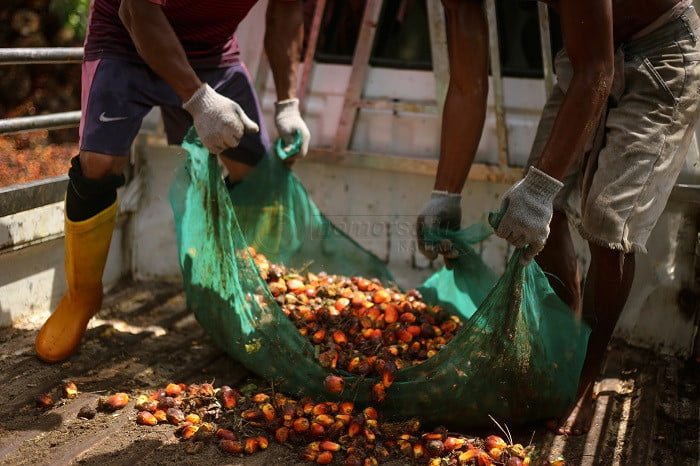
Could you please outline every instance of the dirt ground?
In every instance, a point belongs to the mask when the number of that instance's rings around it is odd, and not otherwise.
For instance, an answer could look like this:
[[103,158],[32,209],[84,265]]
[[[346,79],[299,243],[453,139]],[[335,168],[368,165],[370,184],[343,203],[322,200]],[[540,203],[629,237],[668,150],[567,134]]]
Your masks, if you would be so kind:
[[[167,425],[148,427],[136,425],[132,400],[129,406],[112,414],[100,412],[91,420],[76,416],[83,406],[96,406],[99,397],[121,391],[134,395],[152,392],[170,382],[239,386],[249,383],[263,384],[213,344],[187,309],[181,288],[177,285],[158,283],[124,283],[107,295],[103,307],[91,324],[79,351],[63,364],[50,365],[40,362],[33,353],[33,340],[40,322],[24,322],[11,328],[0,329],[0,465],[105,465],[162,464],[201,465],[238,464],[247,466],[305,464],[298,459],[298,450],[272,442],[266,451],[247,457],[224,454],[212,443],[206,443],[200,452],[187,453],[186,444],[174,435],[174,427]],[[570,465],[698,465],[698,388],[700,372],[697,362],[664,357],[617,343],[611,347],[600,389],[594,426],[589,434],[579,437],[553,436],[541,426],[511,426],[514,442],[527,444],[531,441],[551,460],[562,454]],[[61,398],[61,382],[64,378],[74,381],[80,392],[77,398],[70,400]],[[38,409],[35,399],[42,394],[50,394],[56,403],[49,409]],[[463,432],[469,435],[481,436],[499,432],[495,426],[490,432]],[[404,459],[396,458],[383,464],[413,464]]]

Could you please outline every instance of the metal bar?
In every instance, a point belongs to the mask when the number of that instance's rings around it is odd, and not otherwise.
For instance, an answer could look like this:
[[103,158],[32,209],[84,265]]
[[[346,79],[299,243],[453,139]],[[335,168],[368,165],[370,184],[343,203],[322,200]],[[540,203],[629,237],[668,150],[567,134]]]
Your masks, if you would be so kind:
[[553,65],[551,51],[551,35],[549,25],[549,14],[548,5],[538,2],[538,13],[540,36],[541,50],[545,88],[547,98],[551,95],[553,89],[554,83]]
[[382,0],[367,0],[352,63],[352,69],[334,142],[334,149],[343,151],[347,149],[351,138],[359,102],[369,65],[369,61],[382,5]]
[[4,119],[0,120],[0,135],[17,133],[21,132],[44,129],[50,130],[75,127],[80,124],[81,111],[72,111],[66,112],[15,118],[9,119]]
[[441,116],[449,83],[449,62],[447,48],[447,43],[445,17],[444,9],[440,0],[426,0],[431,47],[432,66],[436,90],[436,99],[438,108],[438,112]]
[[83,58],[83,47],[57,47],[55,48],[0,48],[0,65],[36,64],[82,63]]
[[56,177],[48,178],[12,186],[0,188],[0,218],[9,215],[54,203],[63,200],[65,195],[68,179],[66,175]]
[[[438,159],[399,156],[391,154],[365,153],[350,151],[340,151],[330,148],[315,148],[311,147],[307,157],[298,163],[312,162],[344,167],[363,168],[432,176],[436,174]],[[516,168],[503,168],[499,166],[479,163],[474,163],[469,173],[469,180],[485,181],[509,184],[516,182],[522,177],[522,169]]]
[[305,97],[308,89],[311,70],[316,50],[321,23],[325,10],[326,0],[316,0],[313,18],[307,42],[305,54],[303,62],[303,69],[301,78],[298,85],[297,96],[303,109]]
[[489,32],[489,50],[491,70],[493,85],[493,90],[497,131],[498,151],[498,158],[500,167],[504,169],[508,166],[508,143],[504,107],[503,83],[500,60],[500,52],[499,48],[495,0],[486,0],[484,5],[486,14]]
[[358,107],[363,109],[384,110],[400,113],[437,114],[440,110],[434,101],[408,101],[396,99],[386,100],[388,99],[359,99]]

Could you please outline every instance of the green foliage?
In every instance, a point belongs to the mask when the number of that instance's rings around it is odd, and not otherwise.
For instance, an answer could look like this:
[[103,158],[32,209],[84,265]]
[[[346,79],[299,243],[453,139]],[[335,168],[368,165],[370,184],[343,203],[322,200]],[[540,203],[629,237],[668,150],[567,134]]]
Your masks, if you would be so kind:
[[90,0],[51,0],[50,10],[57,15],[63,26],[71,30],[76,40],[83,40],[85,36],[89,11]]

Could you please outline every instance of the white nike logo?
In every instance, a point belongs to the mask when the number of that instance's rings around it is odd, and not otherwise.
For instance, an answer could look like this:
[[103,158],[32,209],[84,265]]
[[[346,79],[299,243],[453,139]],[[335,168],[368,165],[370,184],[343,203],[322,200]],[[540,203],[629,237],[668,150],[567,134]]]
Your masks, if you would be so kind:
[[105,114],[105,112],[102,112],[99,117],[99,121],[106,122],[116,121],[125,119],[128,117],[107,117]]

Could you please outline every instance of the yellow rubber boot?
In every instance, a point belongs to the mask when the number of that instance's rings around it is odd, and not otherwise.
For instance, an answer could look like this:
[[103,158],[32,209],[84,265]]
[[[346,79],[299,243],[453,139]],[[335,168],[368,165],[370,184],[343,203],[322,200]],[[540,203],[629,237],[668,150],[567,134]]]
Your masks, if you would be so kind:
[[103,295],[102,279],[116,218],[117,200],[112,205],[94,216],[86,220],[74,222],[65,217],[65,255],[64,259],[67,290],[53,314],[49,317],[37,335],[35,343],[36,352],[39,358],[47,362],[61,362],[72,354],[79,344],[89,321],[100,308]]

